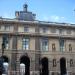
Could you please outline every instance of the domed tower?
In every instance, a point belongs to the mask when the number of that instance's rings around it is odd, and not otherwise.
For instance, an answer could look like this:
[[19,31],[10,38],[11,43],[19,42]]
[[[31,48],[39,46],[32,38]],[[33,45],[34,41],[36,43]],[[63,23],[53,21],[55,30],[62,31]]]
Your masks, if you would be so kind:
[[20,20],[29,21],[34,21],[35,19],[36,14],[31,13],[33,12],[28,11],[28,6],[29,5],[25,4],[23,6],[23,11],[16,11],[15,13],[16,19]]
[[28,5],[26,4],[24,4],[23,7],[23,11],[27,12],[28,11],[27,8],[28,10]]

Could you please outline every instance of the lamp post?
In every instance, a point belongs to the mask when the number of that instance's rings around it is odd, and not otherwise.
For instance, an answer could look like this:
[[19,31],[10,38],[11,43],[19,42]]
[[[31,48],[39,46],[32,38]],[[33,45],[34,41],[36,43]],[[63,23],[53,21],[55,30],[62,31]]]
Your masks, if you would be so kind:
[[2,56],[0,58],[0,75],[2,75],[2,74],[5,70],[4,71],[3,61],[4,63],[3,57],[5,45],[4,37],[3,36],[2,48]]
[[5,45],[4,41],[2,44],[2,60],[3,58],[4,51]]
[[[3,43],[2,43],[2,73],[4,73],[5,72],[5,69],[3,63],[4,62],[3,55],[4,54],[5,42],[3,41]],[[3,39],[4,40],[4,39]]]
[[40,75],[42,75],[42,63],[40,66]]

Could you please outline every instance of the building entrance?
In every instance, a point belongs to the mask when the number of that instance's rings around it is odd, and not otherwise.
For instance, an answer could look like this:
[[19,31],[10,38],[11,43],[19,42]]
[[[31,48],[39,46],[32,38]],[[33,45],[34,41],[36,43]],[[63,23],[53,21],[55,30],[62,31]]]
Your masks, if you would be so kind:
[[25,56],[22,56],[20,59],[20,71],[21,75],[23,74],[24,75],[30,75],[30,61],[29,57]]
[[65,58],[61,58],[60,61],[60,71],[61,75],[66,75],[67,71],[66,73],[66,59]]
[[48,66],[48,58],[44,57],[46,58],[42,58],[41,60],[41,64],[40,75],[49,75]]

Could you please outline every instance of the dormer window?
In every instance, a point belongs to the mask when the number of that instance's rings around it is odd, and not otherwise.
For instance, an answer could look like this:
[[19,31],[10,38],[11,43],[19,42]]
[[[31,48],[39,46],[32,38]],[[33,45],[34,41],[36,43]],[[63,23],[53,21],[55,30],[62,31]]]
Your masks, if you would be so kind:
[[24,27],[24,32],[28,32],[29,31],[29,27],[24,26],[26,27]]
[[59,34],[62,34],[63,33],[63,29],[59,29]]
[[68,29],[67,32],[67,34],[71,34],[71,30]]
[[56,28],[51,28],[51,33],[56,33]]
[[7,31],[11,30],[10,29],[10,26],[9,25],[5,25],[5,26],[4,30]]
[[47,28],[45,26],[43,29],[43,33],[46,33],[47,32]]

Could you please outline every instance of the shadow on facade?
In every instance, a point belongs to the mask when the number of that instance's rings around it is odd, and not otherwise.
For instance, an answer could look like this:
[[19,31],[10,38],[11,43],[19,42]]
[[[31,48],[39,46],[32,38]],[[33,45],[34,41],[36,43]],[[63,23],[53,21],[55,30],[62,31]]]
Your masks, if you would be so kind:
[[40,75],[49,75],[48,64],[48,58],[45,57],[41,59],[41,65],[40,63],[41,66]]
[[60,71],[61,75],[66,75],[67,71],[66,73],[66,60],[63,56],[60,60]]
[[[23,56],[20,58],[20,65],[21,67],[20,70],[21,70],[20,72],[22,72],[21,74],[23,73],[23,75],[30,75],[30,60],[28,56]],[[22,70],[23,69],[23,70]],[[24,73],[23,72],[24,72]]]

